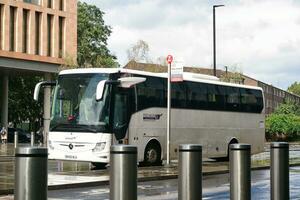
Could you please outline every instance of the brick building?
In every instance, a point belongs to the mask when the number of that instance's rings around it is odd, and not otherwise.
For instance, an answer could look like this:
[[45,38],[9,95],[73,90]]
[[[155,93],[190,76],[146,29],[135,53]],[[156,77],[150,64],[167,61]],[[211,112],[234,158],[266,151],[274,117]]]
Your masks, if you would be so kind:
[[[9,76],[24,75],[38,75],[43,76],[45,80],[51,80],[51,75],[58,72],[60,65],[64,63],[64,58],[67,56],[76,59],[77,51],[77,0],[0,0],[0,86],[1,94],[0,98],[1,116],[1,124],[7,127],[8,119],[8,94]],[[45,131],[50,117],[50,88],[46,88],[44,92],[44,107],[45,105],[44,119]]]
[[[239,82],[242,84],[248,85],[257,86],[262,88],[264,92],[265,102],[265,112],[267,115],[270,114],[275,111],[276,107],[278,106],[286,100],[295,102],[300,104],[300,96],[291,93],[281,89],[252,78],[245,75],[241,75]],[[143,63],[139,63],[132,61],[130,61],[126,66],[125,64],[125,68],[145,71],[156,72],[160,73],[165,72],[167,72],[167,67],[165,66],[155,64]],[[206,68],[190,67],[184,67],[184,72],[190,72],[211,75],[213,75],[213,69]],[[226,73],[232,73],[221,70],[218,69],[216,75],[217,73],[217,77],[222,77],[226,75]]]

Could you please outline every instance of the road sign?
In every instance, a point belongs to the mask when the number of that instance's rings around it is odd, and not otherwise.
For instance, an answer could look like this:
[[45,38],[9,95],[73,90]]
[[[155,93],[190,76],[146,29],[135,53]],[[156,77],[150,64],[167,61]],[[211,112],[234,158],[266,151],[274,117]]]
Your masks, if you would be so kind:
[[173,60],[173,56],[172,55],[168,55],[167,58],[168,65],[169,64],[171,64]]
[[175,59],[173,65],[171,67],[171,82],[179,82],[183,81],[183,66],[184,64],[183,59]]

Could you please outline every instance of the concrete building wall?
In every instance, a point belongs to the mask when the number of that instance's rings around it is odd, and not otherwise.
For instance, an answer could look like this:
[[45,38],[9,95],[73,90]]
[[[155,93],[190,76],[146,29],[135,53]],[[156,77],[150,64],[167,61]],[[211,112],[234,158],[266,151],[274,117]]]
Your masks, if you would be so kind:
[[[76,59],[77,49],[77,0],[5,0],[1,0],[0,3],[1,7],[0,46],[0,57],[6,57],[10,58],[52,63],[57,64],[61,64],[64,62],[63,58],[67,55],[75,59]],[[53,2],[50,9],[48,5],[48,1]],[[62,34],[62,39],[59,39],[61,32]],[[24,47],[26,44],[26,49],[24,53]],[[12,42],[14,47],[12,51]],[[49,48],[51,48],[49,56]],[[25,33],[27,36],[23,37]]]

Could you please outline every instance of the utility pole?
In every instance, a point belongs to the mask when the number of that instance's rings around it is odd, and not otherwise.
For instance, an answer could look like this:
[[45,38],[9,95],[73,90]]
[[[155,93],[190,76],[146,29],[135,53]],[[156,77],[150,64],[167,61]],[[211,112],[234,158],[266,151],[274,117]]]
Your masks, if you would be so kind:
[[216,33],[215,28],[216,30],[215,26],[216,22],[215,24],[215,8],[220,7],[226,6],[224,5],[213,5],[213,64],[214,76],[216,76]]

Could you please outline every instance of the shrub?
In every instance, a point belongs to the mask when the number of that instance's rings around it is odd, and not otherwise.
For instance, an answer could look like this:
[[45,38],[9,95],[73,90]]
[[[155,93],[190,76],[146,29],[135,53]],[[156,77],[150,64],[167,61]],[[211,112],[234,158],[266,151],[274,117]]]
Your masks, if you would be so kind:
[[276,139],[276,140],[280,139],[287,140],[291,140],[295,138],[300,135],[300,117],[293,114],[271,114],[266,120],[266,135],[267,139]]

